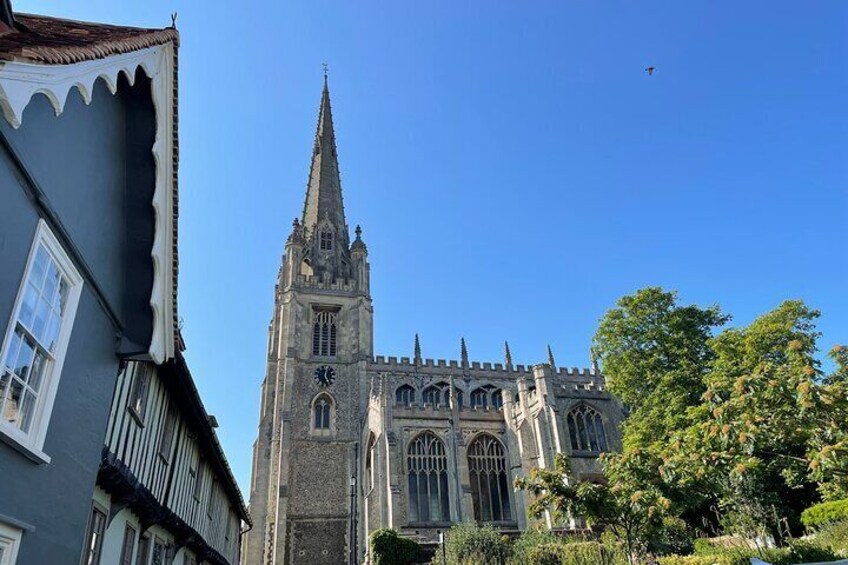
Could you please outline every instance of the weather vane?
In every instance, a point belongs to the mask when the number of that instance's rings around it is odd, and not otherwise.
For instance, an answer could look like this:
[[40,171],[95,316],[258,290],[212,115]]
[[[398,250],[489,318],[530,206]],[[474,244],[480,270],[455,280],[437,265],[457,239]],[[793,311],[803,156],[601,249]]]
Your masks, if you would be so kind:
[[322,63],[323,71],[325,77],[327,76],[328,72],[328,65],[325,61],[325,63]]

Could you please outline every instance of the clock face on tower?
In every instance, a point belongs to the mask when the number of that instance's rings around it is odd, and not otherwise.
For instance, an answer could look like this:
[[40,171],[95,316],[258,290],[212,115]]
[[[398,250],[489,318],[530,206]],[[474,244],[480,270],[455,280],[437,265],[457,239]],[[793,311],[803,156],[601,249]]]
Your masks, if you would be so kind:
[[321,386],[327,387],[331,385],[335,377],[335,371],[333,367],[329,366],[320,366],[315,369],[314,374],[315,381]]

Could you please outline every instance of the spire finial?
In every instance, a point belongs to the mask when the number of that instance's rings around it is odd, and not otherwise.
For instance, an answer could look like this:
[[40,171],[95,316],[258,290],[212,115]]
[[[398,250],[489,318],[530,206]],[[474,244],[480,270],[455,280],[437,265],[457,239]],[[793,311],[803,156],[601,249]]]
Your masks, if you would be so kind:
[[416,332],[414,340],[414,361],[415,365],[420,366],[422,363],[422,358],[419,336]]
[[356,239],[361,239],[361,235],[362,231],[361,226],[357,224],[355,230]]
[[553,372],[557,372],[557,367],[552,350],[549,344],[548,344],[547,348],[549,364]]
[[513,366],[512,363],[512,357],[508,341],[505,340],[504,345],[504,356],[506,368],[511,371]]
[[468,359],[468,354],[466,344],[464,337],[461,337],[461,363],[463,368],[467,368],[469,364]]

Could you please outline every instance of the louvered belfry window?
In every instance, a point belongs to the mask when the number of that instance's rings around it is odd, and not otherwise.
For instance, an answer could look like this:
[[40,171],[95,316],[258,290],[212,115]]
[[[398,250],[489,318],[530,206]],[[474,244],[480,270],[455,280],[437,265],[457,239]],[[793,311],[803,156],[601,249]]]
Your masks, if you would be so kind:
[[337,346],[337,312],[326,310],[319,310],[314,312],[313,335],[312,343],[313,355],[317,356],[332,357],[336,356]]
[[502,444],[493,436],[486,434],[481,434],[468,447],[468,463],[475,519],[479,522],[499,522],[512,520],[510,505],[506,455]]
[[450,522],[447,465],[447,458],[443,442],[430,431],[419,434],[410,444],[407,456],[409,500],[409,523],[419,523]]
[[593,453],[600,453],[608,450],[607,441],[602,417],[596,410],[585,404],[581,404],[568,413],[567,422],[572,450]]

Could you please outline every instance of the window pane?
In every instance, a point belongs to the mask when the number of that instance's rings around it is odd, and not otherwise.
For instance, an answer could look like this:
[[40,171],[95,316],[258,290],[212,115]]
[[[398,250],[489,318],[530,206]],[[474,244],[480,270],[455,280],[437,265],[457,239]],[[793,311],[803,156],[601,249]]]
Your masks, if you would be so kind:
[[36,351],[32,367],[30,374],[28,384],[36,393],[39,392],[48,361],[44,354],[39,351]]
[[69,293],[70,286],[65,278],[63,277],[60,284],[60,290],[57,296],[57,300],[54,302],[53,306],[58,310],[59,314],[63,316],[65,312],[65,308],[67,304],[67,300]]
[[18,318],[21,323],[27,327],[31,327],[38,299],[38,294],[35,288],[31,284],[27,284],[22,301]]
[[44,283],[41,294],[48,305],[52,305],[56,299],[56,293],[59,286],[60,274],[56,265],[53,261],[50,261],[47,276]]
[[36,398],[34,394],[27,389],[23,389],[23,400],[21,403],[20,416],[19,414],[20,427],[24,432],[28,432],[31,424],[35,408],[35,402]]
[[22,342],[20,347],[18,356],[13,366],[15,374],[23,381],[27,380],[33,360],[33,358],[35,351],[35,346],[32,340],[26,336],[22,336]]
[[449,496],[447,474],[444,470],[440,474],[440,493],[441,511],[442,521],[450,521],[449,506]]
[[58,339],[61,326],[61,320],[55,311],[50,311],[46,329],[42,342],[43,346],[52,354],[54,354]]
[[13,378],[11,384],[10,390],[4,408],[4,417],[8,422],[17,424],[22,394],[23,394],[23,386],[19,380]]
[[42,298],[38,299],[35,316],[32,325],[32,332],[36,339],[42,342],[44,341],[44,336],[50,310],[49,304]]
[[41,246],[38,247],[30,276],[30,281],[39,290],[42,286],[43,280],[47,269],[47,266],[50,261],[49,256],[45,248]]

